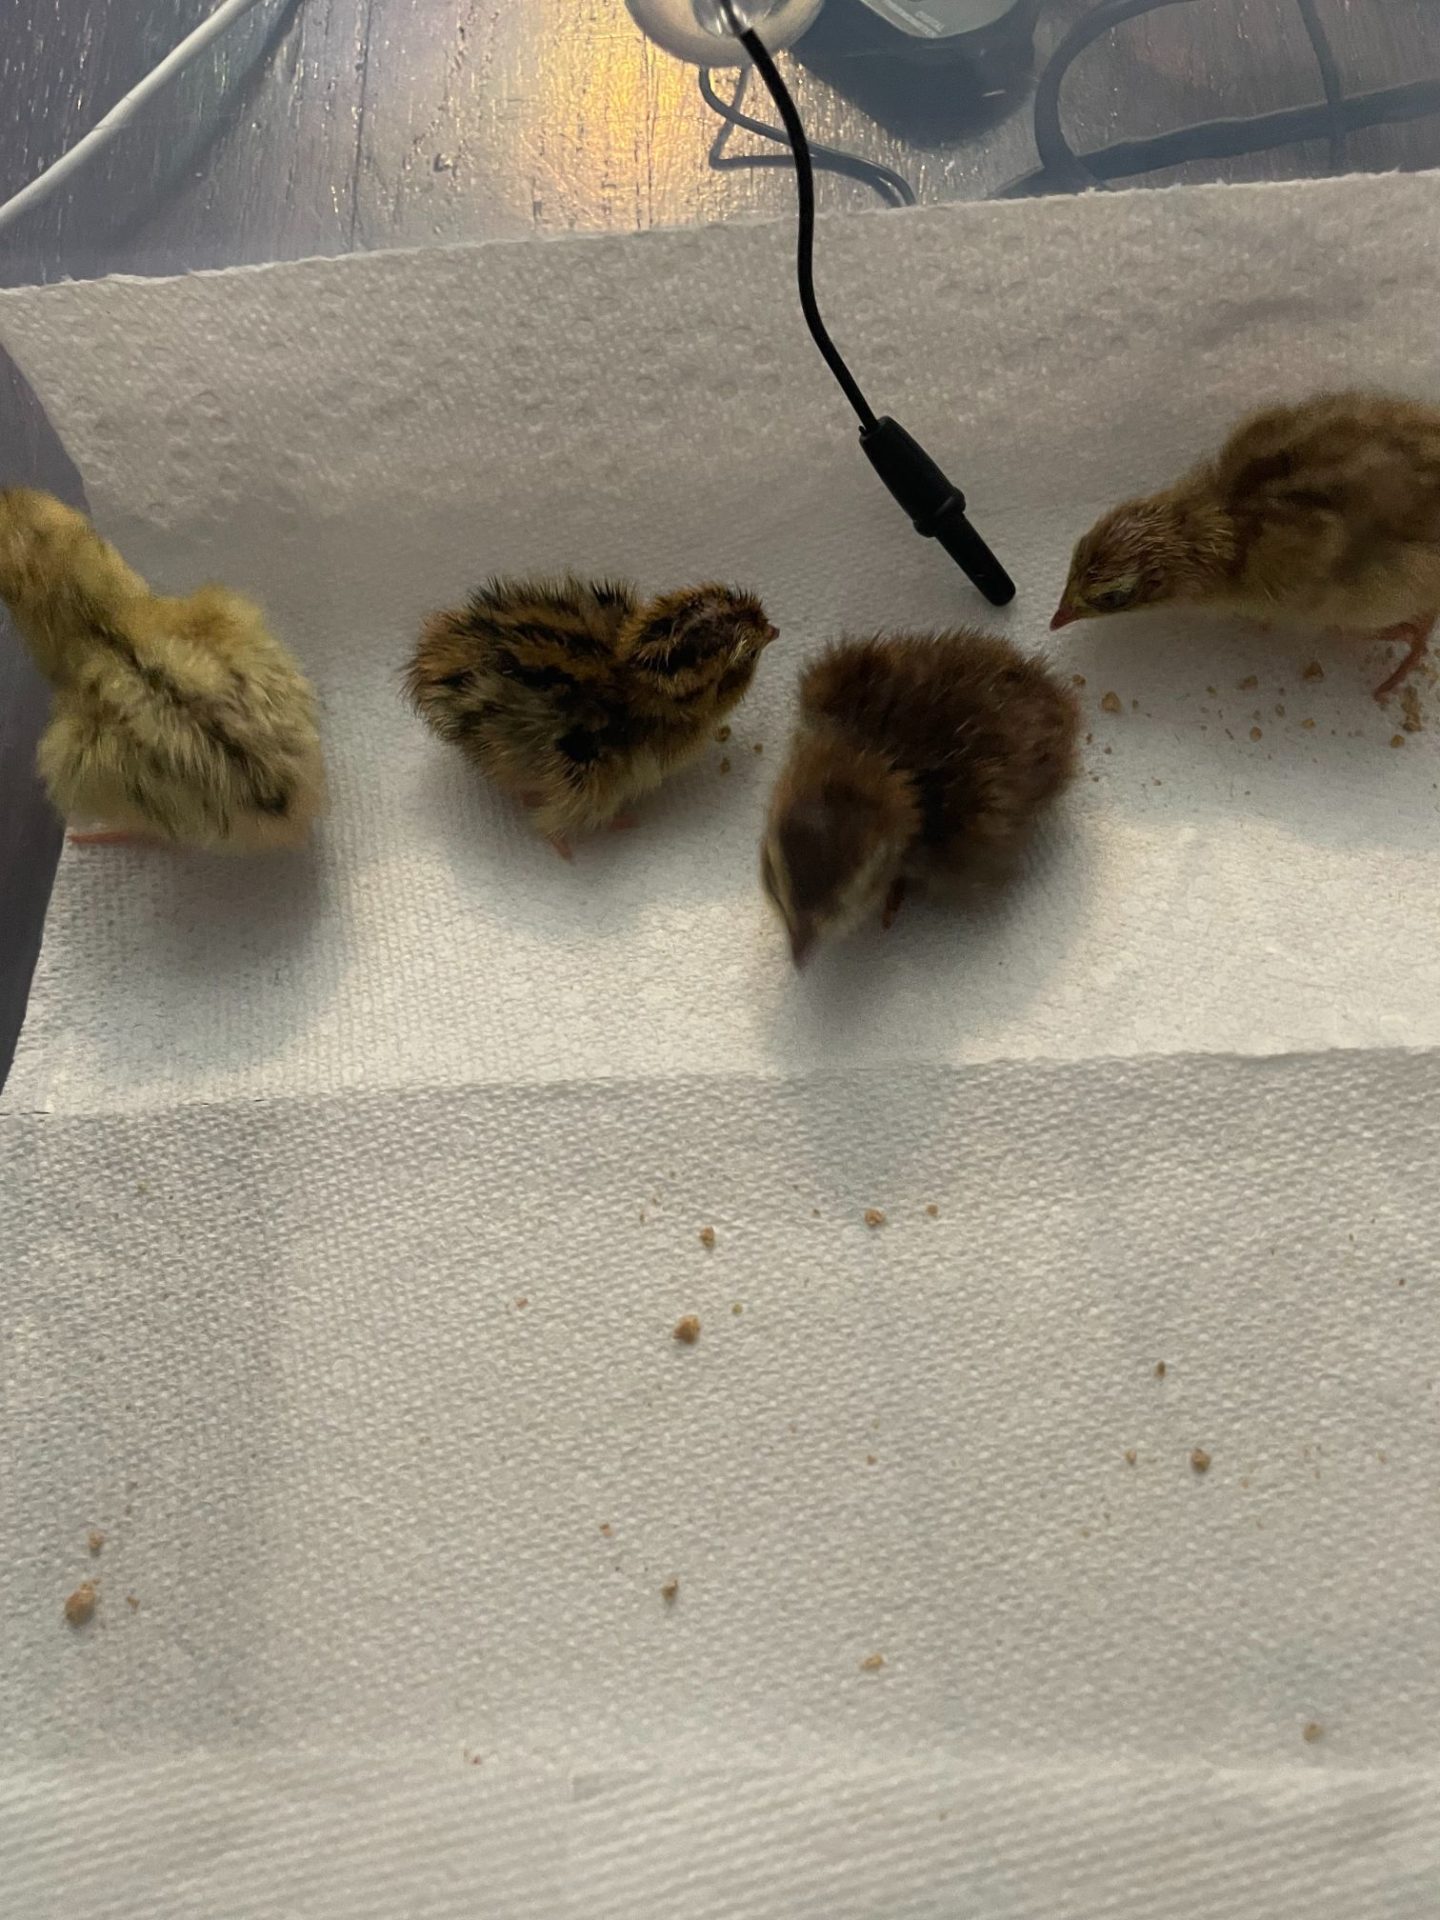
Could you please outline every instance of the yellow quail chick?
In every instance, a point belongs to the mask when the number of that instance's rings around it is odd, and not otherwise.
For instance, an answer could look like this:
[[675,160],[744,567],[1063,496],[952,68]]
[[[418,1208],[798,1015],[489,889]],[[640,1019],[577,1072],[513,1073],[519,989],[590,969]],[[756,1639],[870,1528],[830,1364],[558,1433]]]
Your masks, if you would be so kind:
[[1053,625],[1166,604],[1334,630],[1406,644],[1406,655],[1375,693],[1381,700],[1402,682],[1423,655],[1440,605],[1440,410],[1377,393],[1321,394],[1301,404],[1270,408],[1243,420],[1217,454],[1159,493],[1123,503],[1106,514],[1078,541]]
[[56,807],[65,815],[103,822],[105,831],[73,837],[97,841],[151,839],[205,849],[247,851],[294,846],[304,840],[325,796],[323,766],[310,687],[251,602],[216,585],[183,598],[156,596],[82,515],[45,493],[16,489],[0,493],[0,590],[24,642],[55,693],[52,715],[38,748],[38,770]]
[[460,747],[492,782],[531,808],[536,827],[568,858],[570,836],[622,821],[622,810],[701,750],[717,724],[748,691],[762,650],[777,636],[757,598],[715,583],[674,592],[642,604],[626,583],[565,579],[490,580],[460,610],[434,614],[426,623],[405,678],[412,704],[436,733]]
[[1039,659],[1027,658],[1004,639],[961,629],[841,641],[809,666],[799,682],[800,714],[790,755],[773,792],[762,853],[762,883],[787,926],[794,963],[802,965],[820,939],[846,932],[882,910],[887,925],[911,879],[933,886],[1000,877],[1020,851],[1040,810],[1061,790],[1073,772],[1078,715],[1073,696]]

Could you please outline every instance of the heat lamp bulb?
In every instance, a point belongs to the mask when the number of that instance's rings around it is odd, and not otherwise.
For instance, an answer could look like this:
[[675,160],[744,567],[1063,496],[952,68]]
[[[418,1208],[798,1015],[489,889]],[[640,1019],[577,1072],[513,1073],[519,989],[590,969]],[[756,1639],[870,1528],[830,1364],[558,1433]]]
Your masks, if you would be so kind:
[[646,35],[676,57],[707,68],[745,65],[745,56],[733,35],[726,15],[734,16],[742,27],[756,27],[767,46],[774,50],[790,44],[802,34],[818,13],[823,0],[625,0],[629,11]]

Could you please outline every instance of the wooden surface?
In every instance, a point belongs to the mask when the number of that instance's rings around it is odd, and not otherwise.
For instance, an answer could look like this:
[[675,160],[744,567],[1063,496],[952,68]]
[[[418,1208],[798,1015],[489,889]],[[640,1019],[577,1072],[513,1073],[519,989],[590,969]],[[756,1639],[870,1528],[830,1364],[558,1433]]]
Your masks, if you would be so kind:
[[[718,123],[699,97],[694,74],[643,42],[620,0],[265,0],[65,193],[0,241],[0,286],[119,272],[158,273],[377,248],[704,222],[790,208],[794,189],[784,170],[715,173],[706,158]],[[1294,0],[1191,0],[1125,26],[1084,54],[1065,85],[1063,113],[1071,143],[1082,148],[1202,119],[1316,101],[1322,90]],[[214,0],[0,0],[0,201],[66,148],[212,8]],[[813,137],[898,168],[923,200],[987,197],[1035,165],[1026,83],[946,131],[904,131],[906,100],[882,99],[873,113],[805,64],[788,63]],[[0,1075],[32,965],[59,838],[38,801],[30,768],[42,699],[0,622]],[[1440,75],[1440,0],[1318,0],[1350,90]],[[29,478],[74,496],[79,484],[28,392],[5,362],[0,340],[0,483]],[[1368,168],[1440,166],[1440,120],[1354,136],[1349,164]],[[1319,143],[1186,170],[1186,178],[1254,179],[1327,171],[1327,147]],[[1046,0],[1035,38],[1040,60],[1093,0]],[[866,188],[827,178],[821,203],[831,209],[871,203]]]
[[[110,271],[162,272],[365,248],[697,222],[788,207],[792,188],[782,172],[714,174],[706,160],[716,121],[698,97],[694,74],[643,42],[620,0],[262,0],[256,11],[114,147],[59,205],[37,212],[0,252],[0,278],[7,283]],[[1077,145],[1162,130],[1186,120],[1315,101],[1321,90],[1294,0],[1193,0],[1124,26],[1084,55],[1065,86],[1065,122]],[[7,0],[0,46],[0,199],[32,175],[209,10],[213,0]],[[1035,163],[1026,92],[993,103],[991,123],[960,126],[944,144],[905,139],[801,65],[796,86],[814,137],[897,166],[925,200],[985,196]],[[1435,0],[1319,0],[1348,84],[1358,89],[1440,73],[1440,7]],[[1440,165],[1440,122],[1357,135],[1351,164],[1370,167]],[[1256,178],[1326,170],[1324,143],[1189,170],[1191,177]],[[1041,59],[1092,0],[1048,0],[1036,39]],[[823,184],[829,206],[864,204],[865,189],[834,179]]]

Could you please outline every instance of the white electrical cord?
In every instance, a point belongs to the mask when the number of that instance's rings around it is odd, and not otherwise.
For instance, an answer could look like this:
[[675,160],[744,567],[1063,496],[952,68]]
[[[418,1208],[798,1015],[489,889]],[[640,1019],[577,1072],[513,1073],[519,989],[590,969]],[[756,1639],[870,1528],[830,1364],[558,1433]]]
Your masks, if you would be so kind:
[[142,108],[217,38],[259,0],[223,0],[216,10],[184,39],[126,95],[106,112],[97,124],[54,163],[0,207],[0,234],[28,211],[52,195],[124,129]]

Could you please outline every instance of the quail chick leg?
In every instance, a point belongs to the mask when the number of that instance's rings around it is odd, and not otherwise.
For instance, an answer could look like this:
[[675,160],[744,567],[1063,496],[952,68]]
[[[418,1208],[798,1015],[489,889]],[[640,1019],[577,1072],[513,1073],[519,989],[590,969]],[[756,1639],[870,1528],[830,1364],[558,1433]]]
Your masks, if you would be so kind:
[[906,896],[907,884],[903,875],[896,878],[889,889],[883,908],[881,922],[882,930],[887,931],[892,927]]
[[1408,650],[1400,664],[1374,692],[1375,699],[1382,702],[1405,681],[1426,653],[1430,636],[1438,615],[1434,611],[1418,615],[1415,619],[1384,629],[1373,637],[1379,640],[1408,643]]
[[76,846],[156,846],[163,844],[155,837],[123,829],[98,829],[68,833],[67,838],[68,844]]

